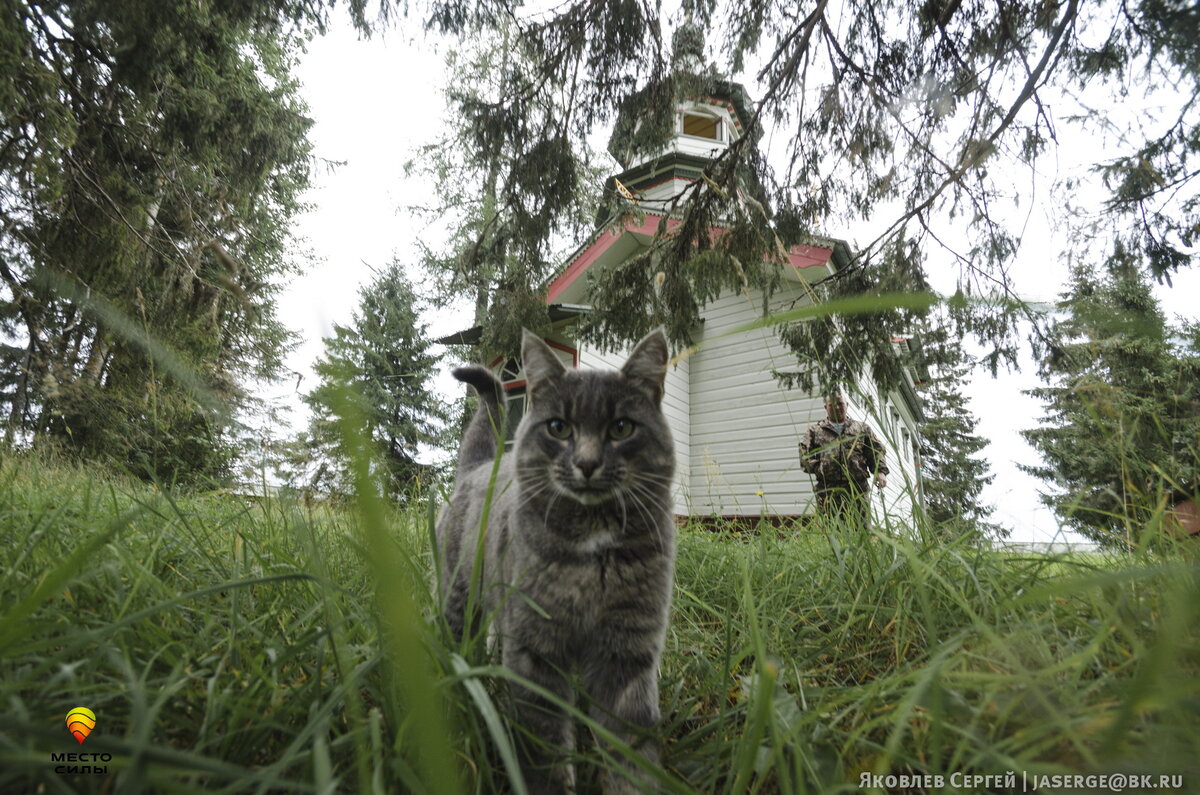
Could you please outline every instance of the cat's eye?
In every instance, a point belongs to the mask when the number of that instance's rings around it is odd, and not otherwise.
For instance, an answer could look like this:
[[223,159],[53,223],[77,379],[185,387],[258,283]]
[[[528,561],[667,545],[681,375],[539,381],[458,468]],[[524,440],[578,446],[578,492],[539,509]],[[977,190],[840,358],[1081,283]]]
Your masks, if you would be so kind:
[[546,422],[547,430],[551,436],[557,439],[564,440],[570,437],[572,430],[570,425],[565,421],[559,418],[554,418]]
[[615,440],[621,440],[629,438],[632,434],[635,426],[631,420],[625,418],[621,418],[614,421],[609,428],[609,437]]

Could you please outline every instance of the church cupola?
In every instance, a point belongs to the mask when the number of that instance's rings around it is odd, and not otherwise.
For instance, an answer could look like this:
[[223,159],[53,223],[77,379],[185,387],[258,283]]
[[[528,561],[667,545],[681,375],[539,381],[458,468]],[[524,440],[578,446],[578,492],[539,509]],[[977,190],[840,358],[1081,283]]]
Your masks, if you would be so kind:
[[609,180],[607,187],[619,195],[651,209],[663,209],[691,182],[699,179],[704,169],[745,133],[753,108],[743,86],[723,79],[706,60],[704,34],[689,15],[672,36],[672,69],[668,76],[652,83],[630,96],[619,111],[608,148],[623,170]]

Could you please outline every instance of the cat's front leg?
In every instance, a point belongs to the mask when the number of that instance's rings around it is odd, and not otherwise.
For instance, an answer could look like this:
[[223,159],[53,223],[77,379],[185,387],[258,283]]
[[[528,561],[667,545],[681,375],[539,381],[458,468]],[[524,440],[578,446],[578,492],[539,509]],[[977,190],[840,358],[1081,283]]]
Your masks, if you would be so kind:
[[[511,689],[520,725],[532,735],[523,744],[522,769],[529,792],[535,795],[557,795],[574,792],[574,770],[568,759],[575,749],[574,725],[561,704],[514,682]],[[561,669],[551,664],[534,650],[509,638],[502,640],[502,656],[505,667],[537,686],[552,693],[563,703],[574,703],[574,692]]]
[[[645,759],[657,766],[659,762],[659,747],[656,733],[660,719],[657,660],[655,654],[615,653],[610,652],[592,659],[584,671],[584,687],[592,701],[590,716]],[[623,772],[605,771],[603,790],[606,795],[635,795],[659,790],[652,778],[636,765],[626,761]]]

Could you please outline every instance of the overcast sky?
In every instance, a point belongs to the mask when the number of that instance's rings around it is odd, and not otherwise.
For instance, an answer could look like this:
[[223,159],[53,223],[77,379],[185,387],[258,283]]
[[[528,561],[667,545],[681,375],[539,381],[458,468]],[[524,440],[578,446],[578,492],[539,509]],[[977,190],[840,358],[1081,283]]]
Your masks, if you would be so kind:
[[[323,351],[321,338],[330,334],[333,322],[347,324],[356,306],[358,289],[396,256],[404,263],[416,262],[415,241],[428,230],[403,210],[431,196],[434,187],[422,178],[406,178],[403,167],[421,145],[436,140],[445,117],[442,99],[443,54],[426,42],[392,33],[361,42],[347,24],[339,24],[326,36],[312,42],[298,72],[315,125],[312,131],[316,157],[343,164],[320,172],[307,198],[313,209],[297,220],[307,272],[289,284],[280,301],[281,319],[301,335],[302,343],[288,362],[297,375],[273,391],[272,399],[297,405],[298,393],[313,389],[312,364]],[[1013,529],[1013,540],[1052,540],[1059,532],[1054,516],[1037,501],[1040,482],[1019,472],[1016,463],[1037,464],[1037,456],[1017,432],[1034,426],[1041,411],[1038,402],[1020,393],[1039,384],[1029,361],[1021,372],[995,378],[980,373],[970,391],[972,408],[981,420],[980,433],[991,442],[985,453],[998,477],[983,497],[997,508],[993,519]],[[1062,289],[1065,270],[1056,260],[1049,186],[1073,166],[1057,158],[1047,163],[1052,172],[1018,177],[1038,199],[1028,205],[1024,244],[1011,273],[1019,292],[1029,300],[1052,301]],[[1175,288],[1158,290],[1168,314],[1197,317],[1200,278],[1193,269],[1175,279]],[[462,327],[466,315],[447,312],[427,318],[434,335]],[[936,288],[952,291],[955,269],[933,257],[929,267]],[[826,230],[831,235],[852,241],[869,239],[864,230]],[[292,418],[297,428],[306,421],[299,407]],[[448,391],[454,382],[443,375],[437,384]]]

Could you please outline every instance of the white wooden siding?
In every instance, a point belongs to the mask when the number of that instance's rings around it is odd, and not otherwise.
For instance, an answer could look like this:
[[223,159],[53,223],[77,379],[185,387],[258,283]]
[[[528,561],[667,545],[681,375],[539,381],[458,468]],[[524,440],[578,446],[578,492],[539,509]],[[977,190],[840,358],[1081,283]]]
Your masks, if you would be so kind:
[[691,358],[691,506],[693,514],[714,515],[800,514],[806,511],[812,491],[810,478],[799,468],[798,443],[806,425],[824,415],[821,399],[796,390],[786,390],[771,376],[771,370],[795,370],[797,358],[779,342],[773,327],[730,333],[733,328],[760,317],[761,298],[729,293],[708,304],[703,310],[704,324],[699,340],[702,348]]

